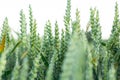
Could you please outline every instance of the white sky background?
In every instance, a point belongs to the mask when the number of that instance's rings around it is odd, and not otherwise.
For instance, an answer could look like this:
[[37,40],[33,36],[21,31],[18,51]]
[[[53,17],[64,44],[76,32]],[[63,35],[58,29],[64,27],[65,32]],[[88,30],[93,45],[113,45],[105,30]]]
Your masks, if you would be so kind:
[[[37,20],[38,32],[42,35],[44,30],[44,26],[47,20],[49,19],[54,27],[55,20],[56,21],[57,19],[60,29],[64,27],[63,19],[64,13],[65,15],[66,4],[67,0],[0,0],[0,22],[1,28],[5,17],[8,17],[9,23],[10,26],[12,30],[19,31],[20,28],[19,23],[19,14],[21,9],[23,9],[25,14],[26,14],[27,22],[29,22],[28,17],[29,19],[29,14],[28,12],[29,8],[29,4],[31,4],[33,12],[33,15],[36,20]],[[71,6],[72,4],[71,16],[74,21],[75,17],[75,13],[77,7],[78,8],[80,12],[81,24],[82,29],[84,29],[84,31],[89,20],[90,12],[90,8],[93,7],[93,8],[96,7],[99,11],[100,19],[100,23],[102,27],[102,34],[103,38],[108,38],[111,31],[112,26],[114,17],[114,10],[115,2],[117,1],[119,5],[119,12],[120,10],[120,0],[116,1],[118,0],[71,0],[72,2]],[[29,24],[26,25],[29,27]]]

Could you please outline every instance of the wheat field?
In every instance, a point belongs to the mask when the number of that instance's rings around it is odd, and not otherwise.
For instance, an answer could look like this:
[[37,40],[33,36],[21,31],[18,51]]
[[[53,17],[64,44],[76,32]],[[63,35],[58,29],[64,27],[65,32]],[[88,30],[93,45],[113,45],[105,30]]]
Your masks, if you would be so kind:
[[[113,23],[110,37],[107,39],[102,39],[101,24],[100,26],[99,15],[99,10],[96,9],[98,8],[90,8],[90,17],[89,22],[86,27],[86,30],[81,29],[80,18],[80,12],[77,8],[76,10],[75,17],[76,15],[75,20],[71,20],[71,0],[67,0],[67,3],[65,11],[64,20],[64,27],[61,31],[59,28],[58,21],[54,22],[54,26],[51,25],[51,21],[49,19],[46,23],[44,27],[44,31],[43,36],[40,36],[37,32],[37,25],[35,17],[34,19],[32,8],[30,4],[29,7],[29,23],[27,23],[26,19],[26,15],[24,13],[22,9],[20,12],[20,33],[18,32],[14,33],[17,35],[17,39],[12,36],[14,35],[11,35],[11,30],[10,30],[8,18],[6,17],[3,23],[1,32],[0,37],[0,80],[120,80],[120,37],[119,39],[120,33],[120,23],[118,7],[118,3],[116,1],[114,19]],[[29,33],[27,33],[27,24],[30,24],[29,25]],[[54,32],[53,34],[52,28],[54,28]]]

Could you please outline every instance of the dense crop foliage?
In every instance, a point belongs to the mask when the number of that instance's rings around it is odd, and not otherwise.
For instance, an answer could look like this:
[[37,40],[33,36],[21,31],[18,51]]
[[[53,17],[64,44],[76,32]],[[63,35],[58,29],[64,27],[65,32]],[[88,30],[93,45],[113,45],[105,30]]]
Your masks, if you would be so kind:
[[[0,80],[120,80],[120,38],[119,40],[120,32],[120,25],[119,16],[118,5],[116,2],[115,11],[113,25],[110,37],[106,40],[103,40],[101,34],[102,34],[101,30],[101,26],[99,20],[99,11],[95,8],[91,8],[90,11],[90,19],[85,31],[81,29],[80,20],[80,13],[78,9],[76,9],[76,13],[75,14],[76,16],[74,21],[72,21],[71,16],[71,0],[67,0],[66,13],[65,11],[64,22],[64,26],[66,27],[61,30],[59,28],[58,22],[56,21],[54,26],[52,26],[50,20],[47,21],[44,27],[44,34],[43,36],[39,36],[37,32],[37,25],[36,20],[33,15],[31,6],[29,4],[29,24],[27,24],[26,17],[22,9],[20,12],[20,33],[17,33],[18,37],[16,40],[11,34],[10,35],[11,31],[9,26],[9,22],[7,18],[4,20],[1,32],[0,41]],[[29,25],[30,31],[31,32],[27,33],[27,25]],[[54,27],[54,32],[53,34],[52,27]]]

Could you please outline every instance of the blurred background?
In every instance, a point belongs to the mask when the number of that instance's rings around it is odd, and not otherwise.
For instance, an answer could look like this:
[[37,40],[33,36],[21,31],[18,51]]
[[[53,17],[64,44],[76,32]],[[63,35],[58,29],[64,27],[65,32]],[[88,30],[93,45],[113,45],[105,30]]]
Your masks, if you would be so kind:
[[[19,32],[20,28],[19,20],[20,15],[19,14],[21,9],[23,9],[23,10],[26,15],[27,22],[29,22],[29,4],[31,4],[33,12],[33,15],[36,20],[37,20],[37,24],[38,28],[37,29],[40,34],[41,35],[42,35],[44,30],[44,26],[47,20],[50,20],[54,28],[54,24],[57,19],[59,26],[61,30],[64,26],[63,18],[65,13],[66,5],[67,0],[0,0],[0,29],[2,26],[3,22],[6,16],[8,18],[10,27],[14,35],[15,35],[14,31]],[[91,6],[92,8],[96,7],[99,11],[100,21],[100,23],[102,27],[102,36],[105,40],[106,39],[108,38],[111,31],[112,26],[114,17],[114,12],[115,2],[117,1],[119,5],[119,12],[120,10],[120,0],[71,0],[72,6],[71,13],[71,17],[73,21],[75,18],[75,14],[76,8],[78,8],[80,12],[81,24],[81,28],[84,29],[85,29],[87,24],[89,20],[90,14],[90,10]],[[28,30],[29,33],[29,23],[27,24]]]

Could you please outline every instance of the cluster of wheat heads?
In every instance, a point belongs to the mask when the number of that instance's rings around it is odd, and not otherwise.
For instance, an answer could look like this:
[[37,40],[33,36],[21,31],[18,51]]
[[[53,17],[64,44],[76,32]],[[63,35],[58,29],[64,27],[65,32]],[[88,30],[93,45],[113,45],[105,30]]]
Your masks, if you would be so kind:
[[[76,9],[76,14],[75,12],[76,17],[74,21],[72,21],[71,16],[71,0],[67,0],[67,5],[65,14],[64,19],[64,24],[65,28],[62,29],[60,34],[59,26],[56,20],[55,25],[53,26],[51,24],[50,20],[47,21],[44,28],[44,34],[43,36],[39,36],[37,32],[37,24],[35,19],[34,19],[31,6],[29,6],[29,23],[30,31],[31,32],[27,33],[27,27],[26,29],[27,23],[26,18],[24,13],[22,9],[20,12],[20,33],[17,33],[18,37],[16,40],[11,34],[10,35],[11,31],[8,22],[8,18],[5,18],[1,32],[0,41],[0,80],[120,80],[120,38],[119,40],[120,32],[120,25],[119,16],[118,5],[116,2],[115,9],[115,14],[114,18],[113,25],[110,37],[106,40],[103,40],[101,36],[102,32],[101,31],[101,26],[99,22],[99,11],[95,8],[91,8],[90,11],[90,17],[89,24],[86,28],[86,32],[80,28],[80,13],[78,9]],[[52,31],[52,27],[53,27],[54,27],[54,33]],[[87,29],[90,28],[90,30]]]

